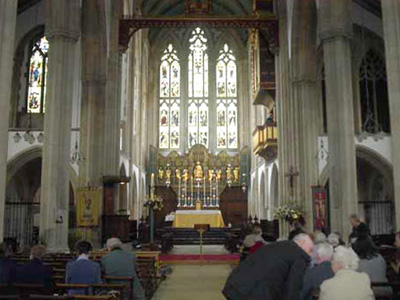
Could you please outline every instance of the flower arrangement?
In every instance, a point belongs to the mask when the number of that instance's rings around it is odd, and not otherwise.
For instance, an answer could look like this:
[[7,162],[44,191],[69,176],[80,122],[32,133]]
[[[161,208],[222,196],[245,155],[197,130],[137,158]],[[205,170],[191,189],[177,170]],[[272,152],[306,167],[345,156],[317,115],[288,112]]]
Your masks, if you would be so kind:
[[303,218],[303,212],[301,206],[295,203],[287,203],[277,208],[274,214],[275,219],[281,219],[286,221],[292,224],[299,220],[299,219]]
[[154,196],[146,197],[146,201],[147,200],[144,204],[145,207],[152,207],[154,211],[157,211],[162,209],[163,207],[163,199],[160,197],[156,195],[152,195]]

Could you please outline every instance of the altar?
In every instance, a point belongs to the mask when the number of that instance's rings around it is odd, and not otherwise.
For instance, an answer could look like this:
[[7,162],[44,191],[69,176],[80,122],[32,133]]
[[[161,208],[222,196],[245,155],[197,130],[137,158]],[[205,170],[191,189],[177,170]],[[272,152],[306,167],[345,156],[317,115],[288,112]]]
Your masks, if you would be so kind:
[[177,210],[175,213],[175,217],[173,223],[173,227],[180,228],[193,228],[195,224],[209,224],[211,228],[222,228],[225,226],[223,218],[220,210]]

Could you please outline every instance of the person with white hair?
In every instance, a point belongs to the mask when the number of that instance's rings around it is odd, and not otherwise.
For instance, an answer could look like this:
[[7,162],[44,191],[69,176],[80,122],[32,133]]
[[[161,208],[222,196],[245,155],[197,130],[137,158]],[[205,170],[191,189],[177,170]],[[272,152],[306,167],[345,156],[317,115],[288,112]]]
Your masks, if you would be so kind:
[[228,279],[223,290],[224,296],[230,300],[300,300],[300,295],[303,283],[303,277],[310,260],[310,255],[312,254],[313,242],[308,234],[300,234],[294,237],[292,241],[285,241],[268,244],[247,257],[237,268],[233,270]]
[[357,272],[359,261],[357,254],[352,249],[341,246],[338,246],[335,250],[333,260],[337,267],[334,269],[335,275],[334,277],[323,282],[321,286],[319,300],[342,300],[346,299],[357,300],[371,300],[375,299],[371,286],[370,280],[367,274]]
[[320,243],[325,243],[327,241],[327,237],[326,236],[323,232],[319,231],[315,231],[314,234],[314,244],[316,245]]
[[307,300],[311,300],[314,292],[319,290],[321,284],[326,280],[332,278],[335,274],[333,270],[331,261],[333,257],[333,248],[330,244],[326,243],[319,243],[314,246],[315,263],[317,263],[312,267],[308,268],[305,274],[303,288],[302,292],[301,299]]
[[[141,300],[145,300],[145,296],[139,279],[136,272],[135,264],[136,256],[131,252],[126,251],[122,249],[122,243],[119,238],[114,237],[107,240],[106,245],[109,252],[108,254],[103,256],[101,260],[101,265],[104,276],[123,277],[129,277],[133,278],[133,289],[134,299]],[[124,299],[129,299],[129,295],[124,295]],[[121,281],[111,282],[112,283],[122,283]]]
[[328,235],[327,242],[335,248],[340,245],[340,236],[336,233],[332,233]]

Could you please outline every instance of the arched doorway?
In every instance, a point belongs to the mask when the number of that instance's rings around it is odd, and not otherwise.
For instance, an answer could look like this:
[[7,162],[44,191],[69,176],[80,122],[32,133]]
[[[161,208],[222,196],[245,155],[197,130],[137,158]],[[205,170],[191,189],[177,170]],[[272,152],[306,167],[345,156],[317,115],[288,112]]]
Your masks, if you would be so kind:
[[384,161],[384,159],[366,149],[357,149],[357,170],[359,206],[359,214],[365,221],[369,227],[372,235],[377,235],[390,234],[394,232],[394,216],[395,212],[394,205],[394,196],[392,170],[389,164]]
[[[20,249],[31,246],[40,242],[39,235],[40,213],[41,176],[42,164],[42,152],[41,148],[36,147],[24,152],[13,160],[9,162],[7,169],[7,180],[5,209],[4,228],[4,238],[8,238],[16,241],[19,245]],[[70,181],[69,194],[69,228],[74,228],[76,225],[74,188]]]

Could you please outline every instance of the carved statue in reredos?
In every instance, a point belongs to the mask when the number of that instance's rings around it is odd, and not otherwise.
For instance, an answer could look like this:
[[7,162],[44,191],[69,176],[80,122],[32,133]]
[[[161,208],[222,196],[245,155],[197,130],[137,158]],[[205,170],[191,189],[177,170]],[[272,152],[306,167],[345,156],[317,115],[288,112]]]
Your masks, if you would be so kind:
[[[218,193],[221,193],[227,185],[228,178],[231,185],[240,184],[240,173],[243,167],[243,161],[247,165],[246,161],[249,153],[245,148],[233,156],[226,151],[222,151],[217,154],[212,154],[204,145],[194,145],[187,153],[181,154],[176,151],[171,152],[165,156],[158,152],[157,159],[154,163],[154,170],[161,170],[162,174],[158,174],[159,178],[158,184],[162,185],[167,183],[167,176],[170,180],[170,185],[178,195],[179,188],[185,188],[186,193],[191,190],[191,182],[193,178],[195,186],[194,189],[197,193],[197,185],[201,186],[200,192],[208,195],[213,188],[209,185],[218,183]],[[242,171],[246,173],[246,166]],[[204,185],[207,187],[204,193]]]

